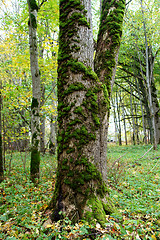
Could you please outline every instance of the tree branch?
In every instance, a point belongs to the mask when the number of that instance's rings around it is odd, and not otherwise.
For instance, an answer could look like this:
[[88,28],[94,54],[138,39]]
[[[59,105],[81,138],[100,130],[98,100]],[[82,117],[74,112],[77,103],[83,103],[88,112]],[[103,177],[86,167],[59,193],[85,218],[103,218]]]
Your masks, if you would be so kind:
[[37,7],[40,9],[45,2],[47,2],[47,0],[42,0],[41,4]]

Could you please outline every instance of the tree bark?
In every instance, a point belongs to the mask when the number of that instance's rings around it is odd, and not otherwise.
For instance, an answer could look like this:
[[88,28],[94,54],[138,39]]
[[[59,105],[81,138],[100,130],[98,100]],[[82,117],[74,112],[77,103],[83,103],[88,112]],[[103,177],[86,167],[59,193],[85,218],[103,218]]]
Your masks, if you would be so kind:
[[120,104],[119,99],[118,92],[116,92],[116,100],[117,112],[118,120],[117,118],[118,122],[118,138],[119,146],[123,145],[122,144],[122,140],[121,136],[122,134],[121,130],[121,126],[120,111]]
[[126,125],[125,114],[124,101],[122,101],[121,94],[121,90],[120,92],[120,100],[122,107],[122,111],[123,123],[124,127],[125,139],[125,144],[127,145],[128,144],[127,139],[127,132]]
[[[44,155],[45,151],[45,115],[44,117],[41,113],[40,120],[40,153],[41,151]],[[45,87],[44,83],[41,83],[41,106],[43,106],[45,99]]]
[[[40,116],[40,152],[44,154],[45,152],[45,117],[42,112],[42,114]],[[41,79],[40,87],[41,91],[40,108],[44,105],[45,99],[45,81],[44,77],[42,78]],[[42,61],[43,63],[43,57],[44,49],[42,45],[42,37],[39,37],[39,43],[40,41],[39,48],[39,57]],[[42,76],[42,73],[41,74]]]
[[153,101],[152,86],[152,80],[151,78],[152,74],[152,70],[150,75],[149,62],[149,52],[148,41],[147,37],[146,26],[144,14],[144,9],[143,5],[142,0],[141,1],[141,8],[143,19],[143,25],[145,41],[145,52],[146,68],[146,79],[148,90],[148,97],[150,109],[151,117],[152,121],[153,133],[153,148],[156,149],[157,149],[157,138],[158,140],[157,133],[156,125],[155,114],[154,110]]
[[[54,154],[56,153],[57,143],[57,116],[52,114],[51,113],[50,126],[50,132],[49,147],[49,152],[50,154]],[[55,100],[52,100],[52,104],[54,107],[54,109],[58,109],[57,108]],[[52,86],[54,87],[54,82],[52,82]],[[54,96],[56,95],[55,91],[53,92]]]
[[[106,90],[109,100],[110,100],[112,90],[115,78],[116,69],[117,65],[120,45],[120,41],[122,33],[122,27],[125,5],[125,0],[114,1],[110,0],[103,0],[101,4],[100,24],[99,29],[95,58],[94,64],[97,75],[100,81],[103,85]],[[104,181],[108,180],[107,179],[106,153],[107,145],[108,126],[109,120],[109,111],[107,111],[105,117],[102,119],[100,119],[100,143],[99,141],[100,147],[100,156],[95,156],[97,157]]]
[[40,101],[41,92],[40,87],[40,73],[38,63],[38,57],[37,36],[37,19],[38,7],[35,0],[27,0],[28,5],[29,9],[29,20],[28,24],[29,28],[29,36],[30,58],[30,63],[32,79],[32,94],[31,115],[31,135],[32,133],[31,142],[31,165],[30,170],[31,180],[35,183],[39,180],[39,176],[40,154],[40,115],[39,117]]
[[132,120],[132,124],[133,128],[132,126],[133,132],[132,139],[133,141],[134,146],[136,143],[136,139],[135,138],[136,134],[135,121],[133,110],[133,107],[132,100],[133,102],[132,97],[132,90],[131,88],[130,101],[131,112]]
[[2,83],[0,83],[0,183],[3,181],[4,177],[4,170],[3,157],[3,153],[2,138],[2,113],[1,115],[2,109],[2,92],[1,94],[2,85],[1,87]]
[[[58,213],[61,211],[74,222],[80,219],[84,219],[90,222],[96,219],[103,227],[106,221],[105,215],[114,211],[114,206],[109,197],[105,182],[106,178],[106,145],[102,142],[107,140],[106,129],[108,129],[109,98],[110,84],[108,81],[104,82],[100,79],[98,79],[97,75],[94,71],[93,56],[94,51],[92,31],[91,12],[91,0],[66,1],[60,0],[60,22],[59,45],[58,68],[58,147],[58,161],[57,180],[53,198],[50,205],[53,209],[52,220],[59,220],[62,216]],[[115,60],[110,72],[109,79],[112,80],[112,72],[115,66]],[[105,0],[102,6],[104,10],[103,5],[108,4]],[[107,71],[111,68],[106,65]]]

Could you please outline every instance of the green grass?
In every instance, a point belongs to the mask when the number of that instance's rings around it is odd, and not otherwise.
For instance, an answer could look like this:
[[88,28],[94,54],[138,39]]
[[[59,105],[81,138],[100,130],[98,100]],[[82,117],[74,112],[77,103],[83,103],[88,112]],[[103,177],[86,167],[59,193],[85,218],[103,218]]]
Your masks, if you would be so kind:
[[[8,240],[25,239],[35,239],[39,240],[44,239],[123,239],[128,240],[133,239],[140,239],[144,240],[153,239],[160,239],[160,159],[155,157],[160,156],[160,145],[157,151],[150,150],[141,160],[137,160],[144,155],[151,146],[123,146],[119,147],[110,145],[108,148],[107,162],[108,162],[108,179],[110,194],[116,205],[120,214],[117,216],[106,216],[108,222],[105,229],[101,229],[99,225],[91,226],[84,222],[80,222],[73,226],[68,219],[58,223],[48,224],[47,228],[43,228],[43,223],[47,220],[49,214],[44,212],[53,194],[56,172],[56,160],[55,156],[51,156],[47,153],[46,155],[41,157],[41,175],[40,184],[36,187],[30,182],[29,177],[30,154],[27,154],[26,161],[25,172],[24,167],[25,154],[13,153],[11,164],[9,168],[11,155],[6,155],[6,165],[5,180],[0,185],[0,239]],[[120,156],[121,158],[117,160]]]

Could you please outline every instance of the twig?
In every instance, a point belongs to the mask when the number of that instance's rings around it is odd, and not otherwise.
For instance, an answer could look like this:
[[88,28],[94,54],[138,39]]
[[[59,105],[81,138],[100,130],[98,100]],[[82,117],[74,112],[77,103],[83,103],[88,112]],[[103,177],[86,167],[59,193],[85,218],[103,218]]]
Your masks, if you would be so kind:
[[46,1],[47,3],[47,0],[43,0],[39,6],[38,5],[39,10]]
[[147,153],[146,151],[143,156],[136,160],[135,163],[144,157],[153,147],[153,145],[148,151],[147,149]]
[[126,152],[125,154],[124,154],[114,161],[114,163],[113,163],[111,168],[113,168],[116,163],[119,162],[120,158],[121,158],[127,154]]
[[[151,173],[152,171],[158,165],[158,161],[156,162],[155,166],[146,174]],[[159,157],[160,158],[160,157]],[[159,160],[159,159],[158,160]]]

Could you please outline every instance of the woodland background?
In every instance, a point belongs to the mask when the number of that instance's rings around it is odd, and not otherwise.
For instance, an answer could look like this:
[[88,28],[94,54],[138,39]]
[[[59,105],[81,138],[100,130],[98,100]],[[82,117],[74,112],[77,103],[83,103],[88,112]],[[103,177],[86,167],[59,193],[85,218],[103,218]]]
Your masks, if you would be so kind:
[[[159,19],[159,12],[160,4],[158,0],[143,2],[144,9],[139,1],[127,3],[118,64],[111,100],[111,110],[108,140],[109,142],[107,159],[109,168],[108,172],[111,194],[123,214],[120,216],[108,216],[109,221],[107,230],[98,226],[94,227],[82,222],[74,226],[65,218],[62,228],[60,223],[43,225],[49,215],[44,211],[53,192],[55,180],[56,162],[57,103],[56,85],[57,71],[58,37],[58,13],[58,0],[47,0],[38,13],[38,28],[39,65],[41,73],[41,105],[40,109],[41,127],[41,174],[39,186],[35,187],[29,180],[30,142],[31,133],[30,128],[31,123],[30,112],[32,93],[28,36],[28,7],[25,1],[1,1],[0,12],[1,16],[0,25],[0,101],[1,121],[2,147],[5,178],[0,187],[1,194],[0,201],[1,239],[53,239],[83,239],[87,238],[98,239],[159,239],[159,181],[159,156],[160,151],[158,141],[154,141],[154,134],[149,107],[148,88],[146,77],[146,58],[149,62],[148,70],[154,84],[152,90],[159,107],[160,91],[160,70],[159,37],[160,26]],[[92,6],[94,33],[95,42],[98,31],[99,4],[94,0]],[[151,144],[158,150],[153,151]],[[147,56],[146,46],[148,50]]]

